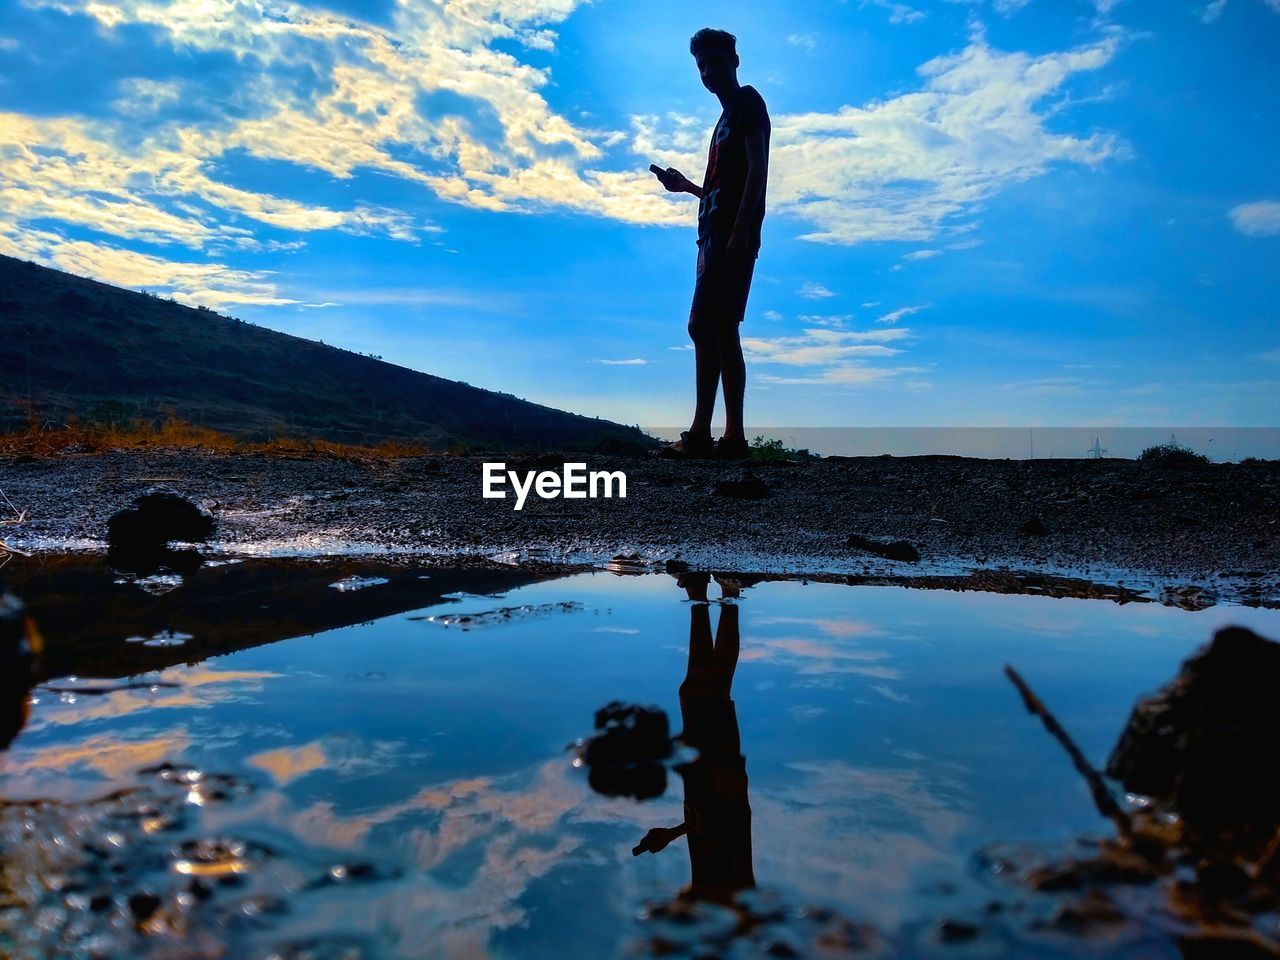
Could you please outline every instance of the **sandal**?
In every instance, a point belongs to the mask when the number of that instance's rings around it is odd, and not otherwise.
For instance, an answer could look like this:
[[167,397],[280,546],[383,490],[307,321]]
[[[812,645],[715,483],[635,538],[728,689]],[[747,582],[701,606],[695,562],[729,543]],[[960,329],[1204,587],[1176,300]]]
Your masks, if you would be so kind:
[[710,458],[715,455],[715,446],[709,433],[704,435],[683,431],[679,440],[675,441],[653,451],[651,455],[666,458],[687,459]]

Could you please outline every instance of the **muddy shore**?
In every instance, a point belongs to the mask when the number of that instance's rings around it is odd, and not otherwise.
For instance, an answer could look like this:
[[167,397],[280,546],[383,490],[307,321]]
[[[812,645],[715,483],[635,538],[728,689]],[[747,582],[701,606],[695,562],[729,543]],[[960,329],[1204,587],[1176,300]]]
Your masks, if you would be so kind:
[[[873,582],[1152,600],[1195,608],[1221,601],[1280,606],[1280,463],[1155,465],[1123,460],[985,460],[950,457],[829,458],[821,461],[732,464],[591,457],[589,470],[622,470],[628,478],[626,499],[529,499],[517,513],[514,499],[481,498],[482,462],[491,458],[430,456],[392,460],[259,457],[176,450],[0,459],[0,490],[26,516],[21,523],[0,527],[0,538],[20,549],[43,554],[104,549],[107,519],[150,489],[172,489],[212,512],[219,522],[210,552],[254,556],[409,555],[415,559],[529,567],[602,567],[619,555],[635,557],[621,568],[663,566]],[[919,560],[888,559],[876,552],[876,543],[905,540],[919,553]],[[565,457],[512,458],[510,470],[558,470]]]

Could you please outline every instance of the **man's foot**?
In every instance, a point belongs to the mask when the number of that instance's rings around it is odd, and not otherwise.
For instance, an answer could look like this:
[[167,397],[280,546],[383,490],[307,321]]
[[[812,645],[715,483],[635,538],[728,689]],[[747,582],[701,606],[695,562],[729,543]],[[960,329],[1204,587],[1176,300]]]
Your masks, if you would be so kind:
[[678,575],[676,579],[677,586],[685,590],[689,600],[695,603],[709,603],[708,588],[711,578],[710,574],[705,572],[691,572]]
[[745,438],[741,437],[734,438],[724,437],[715,442],[714,456],[716,459],[731,460],[747,460],[751,458],[751,451],[748,443]]
[[710,434],[696,434],[689,431],[683,431],[679,440],[673,442],[652,452],[652,455],[660,457],[692,459],[697,458],[712,458],[715,454],[715,447]]

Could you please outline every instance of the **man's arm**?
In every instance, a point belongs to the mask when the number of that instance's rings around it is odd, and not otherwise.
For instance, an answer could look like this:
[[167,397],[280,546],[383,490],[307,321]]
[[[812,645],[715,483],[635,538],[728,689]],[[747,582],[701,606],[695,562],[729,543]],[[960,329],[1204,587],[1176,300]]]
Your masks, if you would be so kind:
[[689,193],[701,200],[703,193],[702,188],[690,180],[673,167],[662,170],[655,165],[651,165],[650,169],[668,191],[680,193]]
[[662,850],[671,842],[680,836],[687,834],[688,830],[687,824],[683,822],[675,827],[655,827],[648,831],[645,836],[632,850],[633,856],[637,856],[644,852],[656,853]]
[[747,131],[745,138],[747,169],[741,201],[732,229],[728,245],[731,250],[747,247],[753,218],[763,193],[767,179],[768,159],[768,134],[762,128],[754,128]]

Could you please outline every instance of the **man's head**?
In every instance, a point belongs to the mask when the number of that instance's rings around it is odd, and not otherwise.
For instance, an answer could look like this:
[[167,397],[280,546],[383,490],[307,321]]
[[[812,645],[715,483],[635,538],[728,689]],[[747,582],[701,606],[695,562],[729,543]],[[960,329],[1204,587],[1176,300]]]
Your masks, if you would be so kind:
[[714,94],[736,85],[736,71],[740,61],[736,51],[736,37],[726,31],[703,27],[690,39],[690,52],[694,56],[704,86]]

